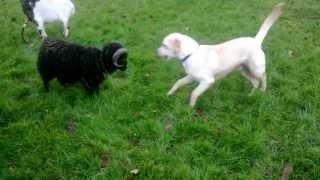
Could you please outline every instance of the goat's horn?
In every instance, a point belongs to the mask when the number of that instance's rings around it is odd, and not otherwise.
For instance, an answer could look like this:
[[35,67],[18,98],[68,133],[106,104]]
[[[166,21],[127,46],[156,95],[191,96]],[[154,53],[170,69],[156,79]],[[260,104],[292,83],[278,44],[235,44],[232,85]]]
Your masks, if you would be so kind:
[[114,66],[119,67],[117,68],[124,67],[124,65],[120,65],[118,62],[119,57],[122,55],[127,53],[128,52],[126,48],[121,48],[117,50],[114,54],[112,59]]

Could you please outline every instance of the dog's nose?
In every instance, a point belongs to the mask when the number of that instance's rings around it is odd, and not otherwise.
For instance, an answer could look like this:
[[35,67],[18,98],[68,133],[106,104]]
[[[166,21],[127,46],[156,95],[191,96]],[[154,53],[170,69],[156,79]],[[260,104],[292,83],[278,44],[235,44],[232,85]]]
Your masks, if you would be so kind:
[[163,57],[163,54],[161,48],[158,48],[157,50],[157,54],[161,57]]

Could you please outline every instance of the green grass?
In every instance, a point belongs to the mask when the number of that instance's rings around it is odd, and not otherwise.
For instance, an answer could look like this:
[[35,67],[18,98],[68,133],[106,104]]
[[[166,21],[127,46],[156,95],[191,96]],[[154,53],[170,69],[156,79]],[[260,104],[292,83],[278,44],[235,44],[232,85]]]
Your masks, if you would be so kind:
[[[81,85],[63,88],[55,80],[51,84],[51,92],[45,93],[36,68],[37,53],[40,43],[36,37],[35,27],[29,27],[27,35],[35,44],[32,49],[20,41],[20,29],[25,18],[17,1],[9,0],[1,0],[0,5],[0,93],[0,179],[18,178],[93,179],[279,179],[288,163],[293,165],[292,179],[320,179],[320,94],[320,32],[320,3],[316,0],[288,0],[282,17],[271,30],[263,45],[267,55],[268,89],[266,93],[259,92],[249,98],[250,83],[237,72],[218,82],[199,99],[196,109],[192,110],[188,106],[189,95],[194,85],[187,87],[172,97],[167,97],[166,93],[176,80],[183,76],[183,70],[178,61],[166,62],[157,57],[155,51],[164,36],[171,32],[182,32],[190,35],[203,44],[207,43],[214,44],[242,36],[254,36],[263,21],[277,1],[273,0],[227,0],[117,0],[74,0],[77,11],[71,22],[71,35],[68,40],[86,45],[101,46],[106,42],[117,40],[123,42],[129,49],[129,66],[127,72],[112,74],[102,86],[100,94],[95,97],[88,97]],[[48,34],[61,38],[61,26],[56,23],[47,27]],[[130,170],[137,169],[141,170],[137,176],[130,175]]]

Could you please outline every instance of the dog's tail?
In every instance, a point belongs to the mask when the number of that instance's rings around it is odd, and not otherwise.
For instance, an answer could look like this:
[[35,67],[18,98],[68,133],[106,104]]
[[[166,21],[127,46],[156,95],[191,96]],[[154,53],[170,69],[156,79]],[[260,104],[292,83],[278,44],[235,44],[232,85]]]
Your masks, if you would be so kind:
[[280,17],[282,13],[282,8],[285,3],[284,2],[280,2],[282,3],[277,4],[274,8],[272,12],[265,20],[259,31],[255,37],[255,38],[261,45],[269,30],[272,26],[277,20]]

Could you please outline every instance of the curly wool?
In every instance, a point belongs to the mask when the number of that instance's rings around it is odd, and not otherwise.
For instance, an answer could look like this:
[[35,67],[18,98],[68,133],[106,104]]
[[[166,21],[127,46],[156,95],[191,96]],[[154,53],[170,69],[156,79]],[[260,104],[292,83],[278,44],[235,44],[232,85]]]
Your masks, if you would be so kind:
[[80,81],[90,94],[99,90],[99,85],[105,80],[104,74],[111,73],[118,69],[122,70],[126,70],[126,64],[127,52],[121,56],[121,62],[123,66],[120,68],[115,66],[112,59],[115,52],[124,47],[119,43],[111,43],[105,46],[102,50],[92,47],[83,47],[83,46],[58,40],[50,39],[46,39],[43,43],[39,53],[38,62],[38,70],[45,86],[46,90],[49,90],[49,83],[52,79],[57,78],[61,85],[65,86]]

